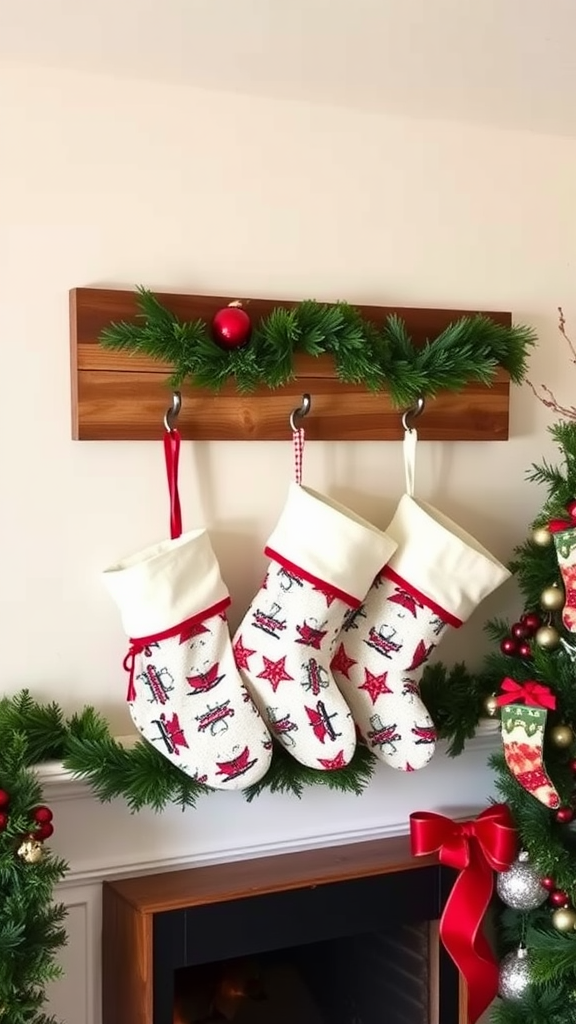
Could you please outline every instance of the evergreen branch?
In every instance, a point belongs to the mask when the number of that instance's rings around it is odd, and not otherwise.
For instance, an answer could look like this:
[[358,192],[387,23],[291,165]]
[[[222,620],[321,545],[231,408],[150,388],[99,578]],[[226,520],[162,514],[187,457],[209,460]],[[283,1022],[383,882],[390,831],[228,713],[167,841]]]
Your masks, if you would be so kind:
[[428,340],[422,348],[414,345],[405,324],[396,314],[389,315],[381,330],[364,318],[358,310],[344,301],[330,305],[307,300],[291,308],[279,307],[253,325],[250,344],[229,351],[214,343],[206,322],[182,322],[145,288],[138,288],[136,298],[138,312],[136,322],[111,323],[102,331],[99,340],[104,347],[143,354],[173,366],[170,384],[177,387],[188,378],[197,387],[218,391],[229,381],[234,381],[239,392],[249,393],[261,384],[276,389],[294,378],[294,355],[301,351],[313,356],[332,355],[339,380],[361,384],[373,391],[388,390],[395,405],[409,404],[419,396],[432,396],[441,390],[461,390],[468,382],[476,380],[489,385],[499,365],[507,369],[515,383],[524,378],[528,351],[535,339],[530,327],[505,327],[482,315],[465,316],[448,326],[435,340]]

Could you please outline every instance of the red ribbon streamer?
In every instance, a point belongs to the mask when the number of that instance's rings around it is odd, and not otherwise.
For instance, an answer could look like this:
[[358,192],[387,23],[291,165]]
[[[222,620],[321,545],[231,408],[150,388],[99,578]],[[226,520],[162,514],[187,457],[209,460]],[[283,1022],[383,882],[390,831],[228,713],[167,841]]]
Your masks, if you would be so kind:
[[522,702],[529,706],[553,710],[556,708],[556,698],[548,687],[533,681],[528,681],[521,684],[508,677],[502,681],[501,688],[506,693],[501,693],[497,698],[498,706]]
[[178,485],[178,471],[181,436],[177,429],[164,431],[164,446],[170,505],[170,533],[171,539],[179,538],[182,533],[182,521]]
[[438,853],[441,864],[454,868],[460,872],[446,903],[440,923],[440,936],[444,946],[464,978],[468,989],[468,1016],[470,1024],[475,1023],[497,995],[499,972],[498,963],[481,929],[481,925],[493,892],[493,870],[502,871],[509,869],[517,853],[517,836],[508,807],[502,803],[488,808],[472,821],[456,822],[445,816],[431,812],[416,812],[410,816],[412,855],[417,856]]
[[178,636],[182,644],[194,635],[193,630],[199,624],[216,615],[223,615],[230,604],[231,600],[229,596],[213,605],[202,610],[181,623],[155,634],[140,638],[131,638],[129,649],[123,661],[123,669],[129,673],[129,680],[126,700],[130,702],[136,699],[136,692],[134,678],[136,657],[144,651],[148,657],[150,653],[148,648],[162,641]]

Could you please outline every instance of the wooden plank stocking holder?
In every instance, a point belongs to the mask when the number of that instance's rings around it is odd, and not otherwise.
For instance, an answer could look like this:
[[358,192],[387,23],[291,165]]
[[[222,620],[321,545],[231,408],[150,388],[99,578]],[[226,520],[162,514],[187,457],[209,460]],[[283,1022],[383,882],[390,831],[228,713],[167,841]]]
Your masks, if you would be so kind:
[[[185,383],[182,387],[182,410],[177,423],[183,439],[206,440],[285,440],[289,433],[288,420],[291,410],[300,405],[303,393],[312,394],[312,411],[306,422],[307,440],[400,440],[404,434],[400,415],[385,392],[372,393],[362,385],[344,383],[338,380],[332,357],[295,354],[296,379],[275,390],[261,385],[251,395],[239,394],[232,382],[217,393]],[[136,292],[94,288],[77,288],[70,292],[72,407],[72,437],[77,440],[156,440],[172,393],[168,381],[172,368],[167,364],[139,354],[106,349],[98,343],[100,332],[113,322],[137,320]],[[509,375],[499,368],[490,387],[474,382],[458,393],[444,392],[426,402],[425,414],[417,421],[420,440],[507,440],[509,420]],[[478,311],[401,308],[357,305],[363,317],[380,326],[392,312],[404,319],[409,333],[416,345],[437,336],[453,321]],[[235,297],[174,294],[157,294],[161,303],[183,320],[209,320]],[[277,307],[293,308],[297,302],[251,299],[242,302],[254,323]],[[510,312],[491,312],[483,314],[505,326],[511,326]]]

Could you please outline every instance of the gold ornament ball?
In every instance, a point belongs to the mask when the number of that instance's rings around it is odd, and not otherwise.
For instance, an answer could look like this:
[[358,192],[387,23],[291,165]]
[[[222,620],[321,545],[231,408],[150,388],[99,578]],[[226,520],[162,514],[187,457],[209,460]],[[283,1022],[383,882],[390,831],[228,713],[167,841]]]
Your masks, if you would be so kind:
[[566,933],[572,931],[576,926],[576,912],[574,909],[567,907],[563,907],[554,911],[551,918],[553,926],[559,931]]
[[549,611],[559,611],[564,607],[565,599],[563,590],[558,586],[553,585],[544,589],[540,596],[540,604],[543,609]]
[[560,637],[558,632],[555,627],[548,625],[544,625],[538,629],[535,635],[535,639],[538,646],[546,650],[552,650],[557,647],[560,641]]
[[491,694],[486,697],[483,702],[483,709],[485,713],[488,717],[494,718],[498,716],[499,710],[499,706],[497,702],[497,698],[495,694]]
[[550,731],[550,741],[557,747],[562,748],[566,748],[570,747],[574,739],[574,734],[572,728],[565,724],[560,724],[553,727]]
[[541,526],[534,529],[532,536],[533,542],[540,547],[547,547],[552,541],[552,535],[546,526]]
[[18,855],[25,863],[32,864],[37,864],[43,859],[44,853],[42,844],[34,839],[25,839],[17,850]]

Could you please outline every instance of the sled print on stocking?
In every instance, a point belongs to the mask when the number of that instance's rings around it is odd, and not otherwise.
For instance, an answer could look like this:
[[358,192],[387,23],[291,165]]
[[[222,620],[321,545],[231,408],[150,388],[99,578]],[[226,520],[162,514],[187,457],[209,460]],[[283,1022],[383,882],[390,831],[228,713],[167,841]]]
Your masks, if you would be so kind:
[[127,699],[131,716],[140,734],[164,756],[189,776],[211,788],[241,789],[259,780],[267,771],[271,758],[271,737],[236,668],[226,616],[230,601],[207,531],[202,528],[182,535],[177,480],[179,434],[168,422],[165,437],[165,452],[170,500],[171,537],[111,566],[104,574],[104,582],[118,606],[130,645],[124,664],[129,676]]
[[420,696],[419,685],[424,666],[449,627],[459,628],[480,602],[510,576],[509,571],[472,537],[433,507],[412,497],[417,433],[405,424],[404,452],[407,488],[386,531],[396,546],[394,554],[375,576],[371,588],[360,606],[346,617],[331,666],[338,686],[350,707],[360,733],[376,756],[395,769],[411,771],[425,767],[434,753],[436,738],[434,724]]
[[301,484],[303,432],[293,425],[296,481],[291,484],[282,514],[264,550],[270,562],[263,584],[234,637],[234,650],[237,668],[276,740],[300,763],[318,770],[331,770],[343,767],[352,759],[356,744],[356,732],[348,704],[336,686],[331,667],[337,639],[347,614],[358,608],[378,568],[388,560],[396,545],[385,534],[347,509]]

